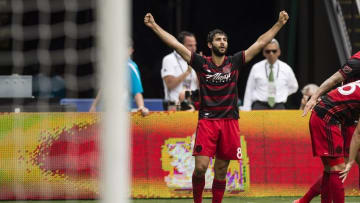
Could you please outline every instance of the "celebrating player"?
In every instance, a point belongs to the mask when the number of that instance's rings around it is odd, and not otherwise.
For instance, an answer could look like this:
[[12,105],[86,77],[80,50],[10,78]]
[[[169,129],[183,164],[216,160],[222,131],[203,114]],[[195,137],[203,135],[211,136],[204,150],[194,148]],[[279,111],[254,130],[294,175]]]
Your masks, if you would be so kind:
[[257,41],[246,50],[238,52],[232,56],[226,56],[228,45],[228,39],[226,33],[217,29],[209,32],[207,41],[209,49],[211,50],[211,57],[207,57],[191,52],[187,49],[170,34],[157,25],[153,17],[150,13],[146,14],[144,18],[144,23],[157,34],[159,38],[176,51],[197,73],[200,85],[200,100],[199,119],[197,129],[197,134],[193,154],[195,157],[195,168],[192,179],[194,203],[202,203],[202,194],[205,184],[205,174],[209,164],[210,158],[216,156],[215,165],[214,164],[215,175],[212,187],[213,203],[221,203],[226,185],[226,175],[230,160],[237,160],[241,159],[241,153],[238,120],[240,114],[237,105],[238,94],[237,85],[238,77],[244,63],[248,62],[266,46],[274,37],[287,21],[289,17],[285,11],[281,11],[278,20],[272,28],[258,38]]

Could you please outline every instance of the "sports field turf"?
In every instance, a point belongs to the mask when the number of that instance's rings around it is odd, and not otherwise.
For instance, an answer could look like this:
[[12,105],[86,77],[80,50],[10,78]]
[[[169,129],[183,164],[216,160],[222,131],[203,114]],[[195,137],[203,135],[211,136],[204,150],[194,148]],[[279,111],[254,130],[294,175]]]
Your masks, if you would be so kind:
[[[292,203],[292,201],[297,198],[291,197],[272,197],[250,198],[245,198],[241,197],[243,198],[224,198],[223,203]],[[137,200],[132,200],[131,203],[192,203],[192,199],[135,199]],[[100,201],[94,200],[66,200],[68,201],[61,200],[58,200],[54,201],[0,201],[0,203],[13,203],[17,202],[19,203],[23,202],[24,203],[100,203]],[[360,197],[346,197],[346,203],[359,203],[360,201]],[[316,198],[310,203],[320,203],[320,198]],[[203,203],[211,203],[211,199],[204,199]]]

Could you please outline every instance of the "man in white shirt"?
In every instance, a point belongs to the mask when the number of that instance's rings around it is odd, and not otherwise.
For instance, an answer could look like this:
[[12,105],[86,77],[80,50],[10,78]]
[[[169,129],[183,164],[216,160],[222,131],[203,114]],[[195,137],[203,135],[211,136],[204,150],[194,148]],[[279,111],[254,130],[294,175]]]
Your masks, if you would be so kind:
[[288,96],[294,93],[298,90],[298,84],[293,71],[289,65],[278,59],[281,53],[280,47],[278,41],[274,38],[263,50],[263,54],[266,59],[259,62],[254,65],[251,70],[248,79],[244,98],[244,102],[241,110],[247,111],[254,110],[279,109],[285,109],[285,105]]
[[[161,76],[163,79],[165,98],[165,102],[171,102],[175,104],[179,104],[179,97],[180,93],[184,90],[194,90],[198,89],[198,85],[197,76],[195,72],[179,54],[174,51],[164,57],[162,63]],[[178,38],[179,42],[183,43],[186,48],[192,52],[196,52],[196,40],[194,34],[186,31],[179,32]]]

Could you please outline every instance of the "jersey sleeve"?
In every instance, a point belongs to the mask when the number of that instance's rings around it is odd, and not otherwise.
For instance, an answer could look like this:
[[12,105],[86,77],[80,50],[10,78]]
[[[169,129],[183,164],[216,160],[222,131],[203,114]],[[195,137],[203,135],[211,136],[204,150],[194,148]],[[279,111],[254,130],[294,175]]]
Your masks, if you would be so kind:
[[194,72],[199,72],[202,68],[203,64],[206,62],[205,58],[198,54],[194,52],[192,52],[191,59],[189,65],[196,71]]
[[244,51],[240,51],[236,53],[232,56],[231,57],[231,62],[233,63],[234,67],[241,67],[244,63],[245,65],[245,55]]
[[351,58],[345,63],[339,71],[339,73],[343,76],[345,80],[357,76],[355,75],[360,75],[360,61],[359,59]]

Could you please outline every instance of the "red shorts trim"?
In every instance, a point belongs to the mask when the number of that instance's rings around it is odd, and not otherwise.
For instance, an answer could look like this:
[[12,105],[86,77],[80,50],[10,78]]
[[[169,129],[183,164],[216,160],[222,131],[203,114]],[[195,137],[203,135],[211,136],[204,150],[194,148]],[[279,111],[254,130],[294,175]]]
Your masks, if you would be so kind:
[[242,156],[241,152],[240,135],[239,127],[237,119],[220,119],[216,120],[200,119],[198,123],[195,142],[193,153],[194,156],[202,156],[215,157],[225,160],[239,160]]
[[322,119],[318,117],[315,111],[313,111],[310,118],[309,125],[311,137],[313,154],[315,156],[336,157],[340,157],[344,156],[344,140],[341,133],[340,125],[336,125],[325,123]]

